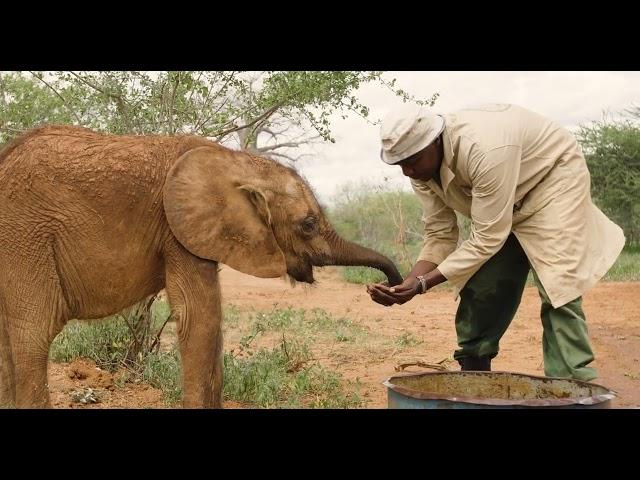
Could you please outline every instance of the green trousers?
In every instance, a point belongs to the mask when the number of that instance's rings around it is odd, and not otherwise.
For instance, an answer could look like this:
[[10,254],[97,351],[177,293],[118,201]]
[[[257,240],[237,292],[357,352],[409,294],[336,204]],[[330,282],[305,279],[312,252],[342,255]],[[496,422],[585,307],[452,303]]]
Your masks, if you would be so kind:
[[[511,234],[500,251],[484,264],[468,282],[460,293],[461,300],[456,315],[455,322],[459,348],[454,355],[455,360],[467,357],[495,357],[499,350],[499,342],[512,320],[520,303],[530,267],[527,257],[515,236]],[[596,369],[587,366],[594,358],[589,341],[581,297],[574,300],[558,308],[553,308],[543,286],[534,271],[533,276],[542,300],[541,317],[543,328],[543,354],[545,375],[550,377],[571,378],[588,381],[597,377]]]

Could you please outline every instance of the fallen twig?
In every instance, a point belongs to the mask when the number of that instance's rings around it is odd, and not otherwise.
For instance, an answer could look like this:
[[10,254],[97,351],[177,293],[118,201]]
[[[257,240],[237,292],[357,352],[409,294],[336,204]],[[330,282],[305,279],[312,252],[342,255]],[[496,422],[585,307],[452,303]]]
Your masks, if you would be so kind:
[[442,364],[446,362],[446,359],[436,364],[427,363],[419,361],[401,364],[395,367],[395,371],[402,371],[406,368],[410,366],[417,366],[423,368],[427,368],[436,370],[441,371],[450,371],[447,367]]

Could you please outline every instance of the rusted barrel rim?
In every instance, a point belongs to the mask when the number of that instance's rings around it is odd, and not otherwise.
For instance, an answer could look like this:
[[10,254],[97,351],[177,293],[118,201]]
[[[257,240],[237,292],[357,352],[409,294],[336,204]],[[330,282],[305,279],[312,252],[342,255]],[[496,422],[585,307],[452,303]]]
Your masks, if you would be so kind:
[[[544,377],[518,373],[497,371],[486,372],[460,371],[453,371],[449,372],[407,372],[393,375],[383,382],[384,386],[402,395],[421,400],[445,400],[455,402],[497,406],[520,406],[543,407],[553,407],[573,405],[595,405],[613,399],[617,396],[617,392],[598,384],[578,380],[553,377]],[[571,381],[587,387],[597,387],[606,391],[607,393],[580,398],[527,399],[520,400],[498,399],[493,399],[465,396],[456,396],[426,393],[392,383],[394,379],[404,377],[442,375],[453,375],[461,374],[482,376],[487,374],[523,377],[544,381],[556,380]]]

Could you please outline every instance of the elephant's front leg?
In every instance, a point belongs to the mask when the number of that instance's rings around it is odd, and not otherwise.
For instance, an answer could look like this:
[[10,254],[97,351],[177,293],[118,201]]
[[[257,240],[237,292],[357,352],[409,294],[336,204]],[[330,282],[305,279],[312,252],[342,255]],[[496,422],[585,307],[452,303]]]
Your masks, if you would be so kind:
[[165,249],[166,269],[166,288],[172,312],[177,322],[177,328],[183,371],[183,407],[188,408],[222,408],[223,358],[222,319],[220,289],[216,262],[204,260],[192,255],[183,248],[175,239],[171,239]]

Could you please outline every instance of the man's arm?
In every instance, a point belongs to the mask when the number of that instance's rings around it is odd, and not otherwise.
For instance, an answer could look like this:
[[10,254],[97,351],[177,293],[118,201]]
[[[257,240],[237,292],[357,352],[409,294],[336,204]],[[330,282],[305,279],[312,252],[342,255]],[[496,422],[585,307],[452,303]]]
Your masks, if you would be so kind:
[[441,198],[425,184],[418,182],[412,181],[412,186],[422,206],[424,227],[423,247],[412,270],[407,276],[402,284],[391,289],[385,284],[367,285],[367,291],[375,302],[388,306],[397,303],[404,303],[412,298],[416,294],[421,292],[422,285],[417,277],[425,275],[428,289],[447,280],[437,269],[437,265],[456,249],[459,232],[455,212],[443,202]]
[[423,212],[422,219],[424,225],[423,240],[423,246],[416,261],[425,261],[438,266],[445,258],[455,250],[458,242],[459,232],[455,211],[450,207],[427,185],[418,181],[412,180],[411,185],[422,207]]
[[469,163],[472,191],[471,219],[473,226],[469,239],[462,243],[460,247],[439,264],[438,269],[448,280],[459,288],[463,287],[467,280],[490,258],[502,247],[511,231],[513,208],[521,161],[521,148],[517,146],[503,146],[480,155]]

